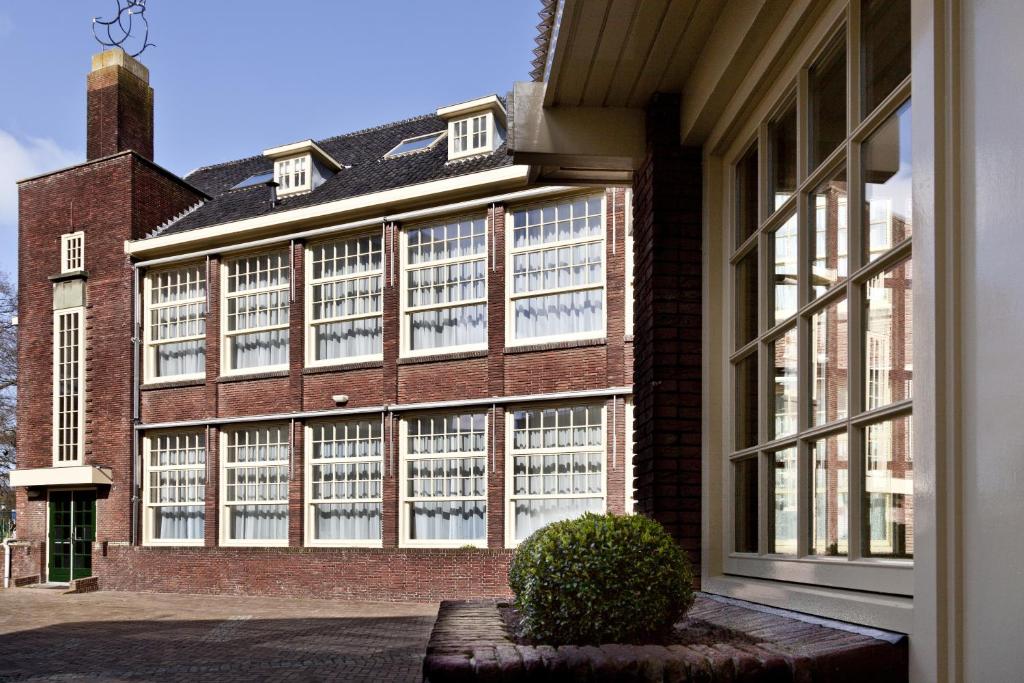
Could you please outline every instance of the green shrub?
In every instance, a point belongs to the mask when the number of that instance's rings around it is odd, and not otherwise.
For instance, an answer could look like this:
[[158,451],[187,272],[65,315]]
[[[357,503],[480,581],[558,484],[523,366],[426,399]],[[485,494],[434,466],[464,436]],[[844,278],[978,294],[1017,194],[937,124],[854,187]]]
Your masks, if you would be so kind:
[[692,568],[688,558],[660,524],[641,515],[621,516],[588,514],[573,520],[553,523],[537,531],[518,547],[509,569],[509,583],[515,595],[515,606],[522,619],[522,635],[536,642],[550,645],[653,642],[665,637],[693,603]]

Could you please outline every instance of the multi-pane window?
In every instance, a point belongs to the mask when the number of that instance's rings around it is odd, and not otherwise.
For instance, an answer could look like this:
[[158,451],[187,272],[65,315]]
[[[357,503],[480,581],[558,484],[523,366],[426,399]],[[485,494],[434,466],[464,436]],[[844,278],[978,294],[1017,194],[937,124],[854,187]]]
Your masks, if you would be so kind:
[[288,540],[288,498],[291,447],[287,425],[258,426],[227,429],[222,439],[221,498],[223,509],[221,521],[222,539],[225,543],[239,545],[286,545]]
[[53,419],[54,465],[77,464],[81,462],[84,436],[84,386],[85,382],[84,335],[84,308],[76,308],[56,311],[54,317]]
[[336,422],[314,423],[307,431],[309,459],[307,463],[309,515],[307,538],[313,544],[379,545],[381,539],[382,509],[382,478],[383,456],[382,424],[380,420],[347,420]]
[[61,235],[61,273],[70,273],[83,270],[84,264],[85,236],[83,231]]
[[146,334],[147,354],[146,361],[147,379],[151,381],[204,376],[205,372],[205,343],[207,303],[205,264],[192,265],[149,273],[146,284]]
[[310,260],[309,281],[309,360],[312,365],[378,358],[382,349],[382,295],[383,279],[382,234],[375,233],[330,241],[312,246],[308,252]]
[[[830,557],[871,566],[869,580],[845,563],[820,565],[817,582],[900,593],[909,592],[908,565],[868,563],[869,558],[913,558],[913,474],[911,444],[912,383],[912,216],[907,0],[879,3],[863,1],[860,24],[832,37],[816,62],[805,65],[807,77],[757,129],[765,136],[738,154],[733,169],[733,235],[728,256],[733,292],[731,375],[733,390],[730,476],[733,515],[727,571],[806,581],[787,559]],[[847,93],[847,63],[862,73],[861,92]],[[768,158],[758,165],[757,150]],[[858,40],[846,40],[858,30]]]
[[206,449],[205,432],[158,433],[147,438],[145,462],[146,475],[144,497],[146,508],[145,530],[148,542],[177,544],[200,543],[204,540],[206,465]]
[[486,416],[483,412],[416,417],[405,420],[402,444],[402,494],[403,542],[413,545],[482,545],[486,543],[487,444]]
[[509,450],[509,475],[507,523],[509,538],[518,543],[540,528],[552,522],[575,518],[586,512],[604,512],[606,503],[604,412],[602,405],[519,409],[511,412],[511,446]]
[[290,287],[290,263],[288,251],[282,250],[230,260],[225,266],[224,337],[224,369],[227,373],[243,371],[285,369],[288,362]]
[[281,195],[310,189],[310,156],[301,156],[275,162],[275,180],[278,184],[278,191]]
[[567,199],[554,204],[514,211],[510,259],[510,342],[523,342],[603,336],[605,328],[605,284],[603,203],[601,195],[583,198]]
[[409,229],[406,233],[406,263],[404,267],[405,286],[404,299],[406,351],[413,353],[438,350],[485,348],[487,341],[487,254],[486,219],[482,217],[456,220]]
[[481,114],[470,118],[453,121],[450,125],[450,156],[454,157],[466,155],[478,151],[489,151],[491,146],[489,126],[490,114]]

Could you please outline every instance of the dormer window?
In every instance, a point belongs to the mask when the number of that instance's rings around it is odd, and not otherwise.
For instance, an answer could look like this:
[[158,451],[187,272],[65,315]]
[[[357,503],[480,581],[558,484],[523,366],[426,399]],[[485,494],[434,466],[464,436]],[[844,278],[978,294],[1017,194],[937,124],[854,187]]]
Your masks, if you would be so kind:
[[389,158],[426,150],[431,149],[445,136],[445,130],[424,135],[405,139],[383,156]]
[[265,150],[264,155],[274,160],[274,181],[278,184],[277,191],[278,196],[286,196],[315,190],[344,167],[310,139],[300,142]]
[[439,109],[436,114],[448,121],[449,153],[449,160],[480,154],[489,153],[498,148],[504,141],[506,118],[504,106],[496,96],[489,96],[480,99]]

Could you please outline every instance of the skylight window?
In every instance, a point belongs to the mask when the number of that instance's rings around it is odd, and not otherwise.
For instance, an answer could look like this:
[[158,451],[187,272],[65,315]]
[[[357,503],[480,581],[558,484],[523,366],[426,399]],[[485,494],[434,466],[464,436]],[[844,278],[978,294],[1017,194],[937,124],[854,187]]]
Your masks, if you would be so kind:
[[426,135],[406,139],[402,141],[385,155],[387,157],[392,157],[429,148],[436,144],[445,134],[444,130]]
[[249,177],[235,185],[230,189],[238,189],[248,187],[265,183],[273,179],[274,175],[273,171],[268,171],[256,174]]

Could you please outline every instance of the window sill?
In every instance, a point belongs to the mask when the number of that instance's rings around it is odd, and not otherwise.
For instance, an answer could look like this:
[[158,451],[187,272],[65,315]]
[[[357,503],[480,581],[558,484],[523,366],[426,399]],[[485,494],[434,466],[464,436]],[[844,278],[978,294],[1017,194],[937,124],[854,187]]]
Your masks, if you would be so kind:
[[485,358],[490,354],[486,349],[481,350],[456,352],[452,353],[443,353],[430,355],[405,357],[398,360],[398,365],[410,365],[470,359]]
[[603,337],[599,338],[557,342],[553,342],[512,346],[508,346],[502,351],[506,355],[544,351],[570,349],[601,346],[607,345],[607,339]]
[[279,370],[270,372],[230,375],[222,375],[215,381],[220,384],[258,380],[282,378],[287,378],[290,374],[290,370]]
[[327,365],[306,367],[302,371],[302,375],[313,375],[368,369],[378,369],[383,367],[383,360],[375,360],[373,361],[365,361],[350,363],[338,363]]
[[195,379],[191,379],[161,382],[152,382],[144,384],[140,386],[140,391],[152,391],[166,389],[170,389],[190,387],[204,386],[206,382],[205,378],[199,378]]
[[624,342],[627,343],[632,344],[634,341],[634,335],[632,334],[626,334],[624,337]]

